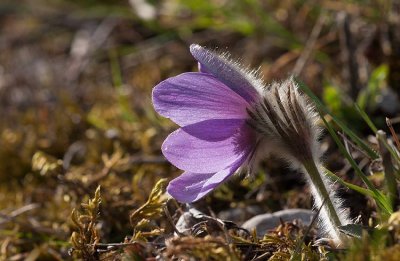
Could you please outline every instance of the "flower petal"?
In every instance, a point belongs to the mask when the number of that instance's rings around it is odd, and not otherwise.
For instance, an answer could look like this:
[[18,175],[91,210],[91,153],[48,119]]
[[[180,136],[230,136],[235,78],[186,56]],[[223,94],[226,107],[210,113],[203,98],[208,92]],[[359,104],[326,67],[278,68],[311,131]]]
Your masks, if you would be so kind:
[[175,179],[170,182],[167,188],[167,192],[173,197],[180,202],[185,203],[193,202],[203,197],[214,188],[208,187],[210,188],[204,188],[204,184],[206,183],[208,179],[212,178],[217,173],[197,173],[185,172]]
[[171,119],[179,125],[183,126],[209,119],[244,119],[248,117],[246,110],[248,103],[241,97],[230,89],[213,76],[205,73],[185,73],[174,77],[170,78],[158,84],[153,90],[153,103],[156,111],[160,114]]
[[230,119],[232,120],[213,120],[205,121],[183,127],[170,134],[164,142],[162,146],[162,151],[165,157],[175,166],[183,170],[196,173],[214,173],[224,169],[231,165],[240,158],[244,156],[248,156],[255,146],[255,139],[253,131],[247,125],[244,120]]
[[172,196],[177,200],[183,203],[188,203],[196,201],[200,199],[216,188],[224,181],[232,175],[243,163],[246,159],[246,157],[241,157],[230,167],[216,173],[199,173],[185,172],[180,176],[170,182],[167,188],[168,193]]
[[[190,135],[198,139],[205,141],[213,142],[222,141],[234,137],[236,134],[239,139],[238,132],[242,131],[239,128],[246,128],[245,120],[239,119],[215,119],[211,120],[208,120],[182,127],[183,130]],[[240,142],[243,143],[247,141],[244,140]]]
[[259,96],[258,92],[254,84],[254,80],[236,65],[230,62],[223,57],[196,44],[192,44],[190,47],[190,50],[195,59],[200,63],[199,67],[201,72],[206,72],[211,74],[218,78],[223,83],[250,103],[257,101],[257,97]]

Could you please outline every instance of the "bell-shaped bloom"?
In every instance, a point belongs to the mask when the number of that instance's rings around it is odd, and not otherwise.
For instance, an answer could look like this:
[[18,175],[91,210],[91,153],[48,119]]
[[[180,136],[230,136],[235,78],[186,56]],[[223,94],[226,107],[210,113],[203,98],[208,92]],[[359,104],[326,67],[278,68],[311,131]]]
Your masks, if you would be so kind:
[[226,55],[219,55],[198,45],[191,45],[190,51],[199,64],[200,71],[184,73],[161,82],[153,90],[153,103],[156,111],[163,116],[169,118],[181,127],[168,136],[162,146],[162,151],[165,157],[174,165],[185,172],[182,175],[170,182],[167,191],[180,202],[192,202],[198,200],[217,187],[235,173],[241,171],[252,172],[257,163],[259,158],[271,152],[288,159],[296,159],[300,157],[312,157],[314,146],[310,146],[316,139],[317,134],[313,130],[313,115],[307,112],[307,105],[291,79],[281,84],[274,84],[265,88],[263,84],[253,73],[243,69],[237,64],[227,59]]
[[165,157],[175,166],[185,171],[182,175],[170,182],[167,190],[173,197],[182,202],[192,202],[198,200],[217,187],[250,161],[254,154],[257,142],[256,133],[247,122],[250,118],[247,112],[251,106],[260,100],[260,95],[256,88],[257,81],[240,68],[223,57],[196,45],[191,45],[190,50],[199,63],[200,72],[189,72],[168,79],[158,84],[153,90],[153,104],[158,113],[172,120],[181,127],[168,136],[162,146],[162,151]]

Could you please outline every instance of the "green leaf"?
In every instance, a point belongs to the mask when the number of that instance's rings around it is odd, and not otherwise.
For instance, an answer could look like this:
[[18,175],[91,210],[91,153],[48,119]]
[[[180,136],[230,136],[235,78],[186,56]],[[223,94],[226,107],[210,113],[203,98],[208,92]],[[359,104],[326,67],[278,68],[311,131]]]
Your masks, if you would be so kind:
[[341,109],[343,105],[342,104],[341,96],[337,88],[333,86],[329,85],[327,86],[325,86],[323,90],[323,100],[324,102],[331,111],[336,114],[340,113]]
[[371,228],[356,224],[349,224],[341,226],[338,227],[339,231],[349,236],[361,239],[362,237],[363,231],[368,231],[369,233],[373,232],[371,230]]
[[383,64],[378,67],[372,72],[366,88],[363,89],[359,94],[356,102],[358,106],[362,109],[366,109],[368,107],[369,109],[373,109],[376,105],[376,99],[375,99],[378,93],[379,88],[385,84],[388,75],[389,69],[387,65]]
[[120,108],[122,117],[127,121],[130,122],[138,121],[137,120],[136,118],[130,109],[129,98],[126,94],[123,89],[123,85],[122,72],[119,63],[118,58],[118,54],[116,50],[112,49],[109,53],[111,70],[111,74],[116,91],[118,95],[118,104]]

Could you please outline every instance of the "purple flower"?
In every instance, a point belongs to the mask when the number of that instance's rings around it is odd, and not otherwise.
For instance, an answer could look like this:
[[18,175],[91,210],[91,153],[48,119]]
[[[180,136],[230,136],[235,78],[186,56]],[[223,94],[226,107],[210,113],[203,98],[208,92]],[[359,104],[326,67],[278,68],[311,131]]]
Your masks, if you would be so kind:
[[165,157],[175,166],[185,171],[181,176],[171,181],[167,189],[170,194],[180,202],[192,202],[198,200],[217,187],[236,172],[244,165],[250,162],[256,147],[256,133],[247,123],[249,116],[247,110],[254,104],[260,100],[260,96],[255,86],[258,82],[253,77],[225,58],[203,48],[198,45],[191,45],[190,50],[199,63],[200,72],[194,72],[184,73],[161,82],[153,90],[153,103],[157,112],[163,116],[169,118],[179,125],[179,129],[169,135],[162,146],[162,151]]
[[257,78],[254,72],[241,69],[238,64],[229,61],[225,55],[218,55],[197,45],[191,45],[190,51],[199,63],[200,72],[186,73],[168,79],[158,84],[153,90],[153,104],[158,113],[172,120],[181,127],[168,136],[162,146],[163,155],[175,166],[185,171],[181,176],[171,181],[167,189],[172,196],[182,202],[192,202],[198,200],[217,187],[236,172],[245,172],[252,174],[260,158],[272,153],[287,160],[296,168],[300,165],[319,158],[318,141],[318,128],[314,125],[317,118],[312,108],[298,91],[296,85],[292,79],[266,86]]

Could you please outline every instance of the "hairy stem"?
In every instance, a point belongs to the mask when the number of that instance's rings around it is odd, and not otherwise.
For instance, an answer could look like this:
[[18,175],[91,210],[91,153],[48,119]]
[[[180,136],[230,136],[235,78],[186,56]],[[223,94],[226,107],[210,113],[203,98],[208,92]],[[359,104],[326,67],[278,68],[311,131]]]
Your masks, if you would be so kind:
[[314,160],[303,161],[303,166],[307,173],[310,181],[314,187],[315,191],[313,191],[315,200],[316,204],[316,208],[320,208],[323,201],[325,204],[323,207],[323,212],[324,212],[321,216],[322,222],[326,224],[327,228],[327,232],[335,239],[337,240],[339,244],[343,243],[345,236],[340,233],[338,229],[339,226],[343,225],[339,216],[338,211],[341,206],[335,206],[336,202],[333,198],[333,193],[328,192],[327,184],[324,182],[323,177],[318,168]]

